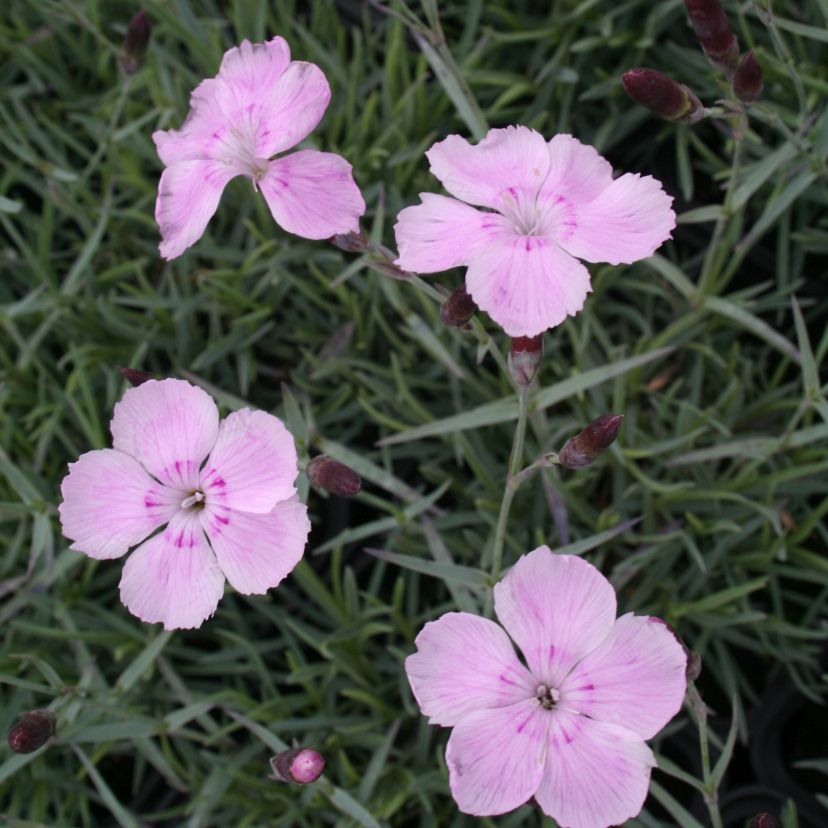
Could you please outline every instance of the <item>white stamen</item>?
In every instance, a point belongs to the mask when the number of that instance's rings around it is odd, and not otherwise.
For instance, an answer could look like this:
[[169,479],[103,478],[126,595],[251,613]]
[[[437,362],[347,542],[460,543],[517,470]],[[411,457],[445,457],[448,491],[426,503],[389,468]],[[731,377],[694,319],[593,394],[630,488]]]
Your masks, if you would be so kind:
[[204,500],[204,494],[200,491],[195,491],[191,496],[182,501],[181,506],[182,509],[186,509],[191,507]]

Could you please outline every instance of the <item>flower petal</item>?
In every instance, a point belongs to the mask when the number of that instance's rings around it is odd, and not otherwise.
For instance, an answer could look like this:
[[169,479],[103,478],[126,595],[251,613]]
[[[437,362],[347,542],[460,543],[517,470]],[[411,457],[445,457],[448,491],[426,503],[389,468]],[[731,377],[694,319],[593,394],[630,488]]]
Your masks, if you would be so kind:
[[359,231],[358,218],[365,212],[365,204],[353,178],[351,165],[339,155],[312,150],[301,150],[270,162],[267,173],[258,183],[276,222],[287,231],[308,239],[324,239],[336,234]]
[[207,506],[220,505],[253,513],[267,513],[279,502],[295,495],[294,483],[298,474],[297,455],[294,439],[279,418],[265,412],[242,409],[232,413],[220,423],[215,444],[200,476],[200,487],[204,493]]
[[161,485],[150,477],[136,460],[120,451],[106,449],[87,452],[69,466],[69,472],[61,484],[62,502],[59,507],[63,534],[73,541],[71,548],[97,559],[110,559],[119,557],[170,519],[178,509],[182,498],[181,493]]
[[450,194],[468,203],[498,209],[504,206],[504,197],[511,202],[534,200],[549,168],[550,158],[547,142],[538,132],[523,126],[510,126],[505,128],[489,130],[485,138],[476,145],[457,135],[450,135],[426,152],[432,172],[442,183]]
[[534,795],[541,781],[547,754],[548,730],[553,716],[540,707],[534,698],[513,705],[475,711],[462,718],[453,730],[447,746],[446,755],[452,795],[461,811],[480,816],[503,814],[520,806]]
[[162,257],[169,260],[177,257],[201,238],[210,219],[216,212],[222,192],[229,181],[244,171],[236,166],[213,160],[190,160],[179,162],[167,167],[160,178],[155,211],[155,216],[162,238],[159,248]]
[[600,155],[594,147],[582,143],[569,134],[558,134],[547,143],[550,156],[549,170],[538,197],[539,204],[559,196],[578,205],[590,202],[612,184],[612,165]]
[[499,215],[477,210],[455,199],[428,193],[420,193],[421,204],[405,208],[399,214],[394,228],[399,254],[396,264],[406,270],[422,273],[437,272],[468,263],[471,257],[488,241],[492,230],[497,232],[503,223]]
[[547,546],[541,546],[520,559],[494,588],[495,611],[502,624],[523,653],[530,670],[537,679],[557,688],[575,664],[598,645],[610,633],[616,613],[616,599],[612,586],[596,568],[581,558],[569,555],[554,555]]
[[125,562],[120,585],[121,600],[131,613],[148,623],[163,622],[164,629],[195,628],[214,613],[223,594],[225,580],[201,528],[197,512],[178,512],[164,531],[152,537],[136,549]]
[[219,565],[230,584],[239,592],[245,594],[263,594],[280,583],[302,558],[311,526],[307,513],[307,507],[295,497],[277,504],[269,513],[255,514],[219,507],[207,506],[200,514],[201,524],[208,536]]
[[327,79],[320,68],[313,63],[293,61],[274,85],[262,92],[262,104],[256,130],[256,157],[267,158],[291,148],[307,137],[320,121],[330,101],[331,93]]
[[561,706],[601,721],[618,724],[645,739],[652,738],[680,710],[686,687],[686,655],[673,634],[662,624],[647,617],[627,614],[617,620],[606,638],[574,668],[561,686]]
[[634,262],[652,255],[657,248],[670,237],[675,225],[675,214],[671,207],[673,199],[663,190],[660,182],[649,176],[642,177],[637,174],[625,174],[614,181],[589,204],[575,206],[575,225],[565,238],[560,238],[558,242],[570,255],[592,262],[607,262],[614,265]]
[[163,483],[179,490],[194,491],[198,486],[200,465],[215,443],[218,432],[218,411],[211,397],[203,390],[182,379],[148,380],[139,386],[127,390],[115,407],[111,427],[114,448],[129,454],[140,462],[147,471]]
[[541,236],[523,236],[512,234],[503,229],[489,244],[478,251],[470,261],[466,281],[467,289],[479,307],[491,316],[509,336],[535,336],[563,322],[568,315],[573,315],[581,309],[587,295],[591,291],[589,273],[583,265],[563,251],[551,239]]
[[423,713],[428,716],[430,723],[451,727],[472,711],[506,706],[534,696],[537,683],[516,656],[513,646],[501,628],[491,621],[466,612],[452,612],[426,624],[416,638],[417,652],[405,659],[405,669],[413,692]]
[[217,82],[213,77],[202,81],[192,92],[190,98],[190,111],[180,130],[158,130],[151,134],[160,158],[166,167],[182,161],[215,159],[228,140],[232,140],[229,124],[218,103]]
[[277,36],[264,43],[251,43],[246,38],[239,46],[229,49],[223,56],[218,75],[219,79],[230,89],[241,104],[252,101],[263,96],[278,82],[290,63],[290,51],[288,43],[281,37]]
[[545,813],[567,828],[606,828],[611,825],[621,825],[640,812],[647,795],[651,770],[655,763],[652,753],[645,743],[622,728],[556,709],[553,713],[549,736],[549,749],[542,779],[534,797]]

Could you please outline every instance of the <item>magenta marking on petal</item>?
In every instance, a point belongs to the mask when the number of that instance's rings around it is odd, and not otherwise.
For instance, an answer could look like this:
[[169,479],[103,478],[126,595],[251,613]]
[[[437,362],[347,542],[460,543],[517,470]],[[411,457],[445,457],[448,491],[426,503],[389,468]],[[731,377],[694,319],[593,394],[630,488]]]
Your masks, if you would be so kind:
[[530,720],[531,720],[532,716],[531,713],[517,728],[517,733],[522,733]]
[[508,678],[503,674],[499,674],[499,680],[507,684],[512,686],[516,686],[516,683]]
[[562,733],[567,744],[569,744],[573,741],[573,737],[567,731],[562,728]]
[[555,651],[555,646],[553,645],[549,645],[549,651],[548,658],[550,663],[555,660],[554,659]]
[[219,523],[225,525],[229,524],[230,521],[228,517],[224,517],[219,515],[215,515],[216,519]]
[[181,530],[178,535],[177,539],[175,541],[175,546],[178,548],[182,548],[184,544],[183,540],[184,534],[183,530]]
[[146,496],[144,500],[144,505],[147,509],[162,505],[157,502],[153,501],[149,496]]
[[587,691],[594,690],[594,685],[590,683],[577,688],[577,691]]

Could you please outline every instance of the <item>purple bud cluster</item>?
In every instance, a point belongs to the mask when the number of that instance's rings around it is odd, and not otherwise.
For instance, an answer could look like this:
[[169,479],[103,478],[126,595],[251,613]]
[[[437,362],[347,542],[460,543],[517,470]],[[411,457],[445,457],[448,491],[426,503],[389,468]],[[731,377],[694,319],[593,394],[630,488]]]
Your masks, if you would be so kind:
[[[751,50],[740,57],[738,40],[732,31],[726,14],[719,0],[685,0],[685,6],[697,38],[709,61],[730,80],[734,94],[744,104],[750,104],[760,96],[763,88],[762,70]],[[629,70],[622,77],[622,83],[629,97],[667,120],[691,124],[703,119],[705,112],[702,103],[689,87],[654,69],[640,67]]]

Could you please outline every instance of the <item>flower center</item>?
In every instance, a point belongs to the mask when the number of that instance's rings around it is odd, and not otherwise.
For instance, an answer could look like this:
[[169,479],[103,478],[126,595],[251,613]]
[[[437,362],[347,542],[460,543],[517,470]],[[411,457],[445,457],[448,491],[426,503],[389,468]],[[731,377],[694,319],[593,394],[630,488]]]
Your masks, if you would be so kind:
[[255,156],[256,143],[255,138],[255,133],[243,127],[232,127],[229,131],[231,141],[228,142],[229,154],[228,163],[233,163],[239,165],[247,176],[251,177],[255,189],[257,184],[268,171],[269,160]]
[[543,684],[541,684],[536,688],[535,697],[543,709],[550,710],[553,708],[560,698],[560,694],[558,690]]
[[203,508],[204,504],[204,496],[203,492],[199,490],[195,490],[193,493],[181,502],[180,509],[185,510]]
[[500,211],[502,215],[508,219],[517,233],[524,236],[534,236],[543,235],[545,231],[543,220],[534,199],[527,199],[521,196],[515,188],[510,187],[501,193],[502,206]]

